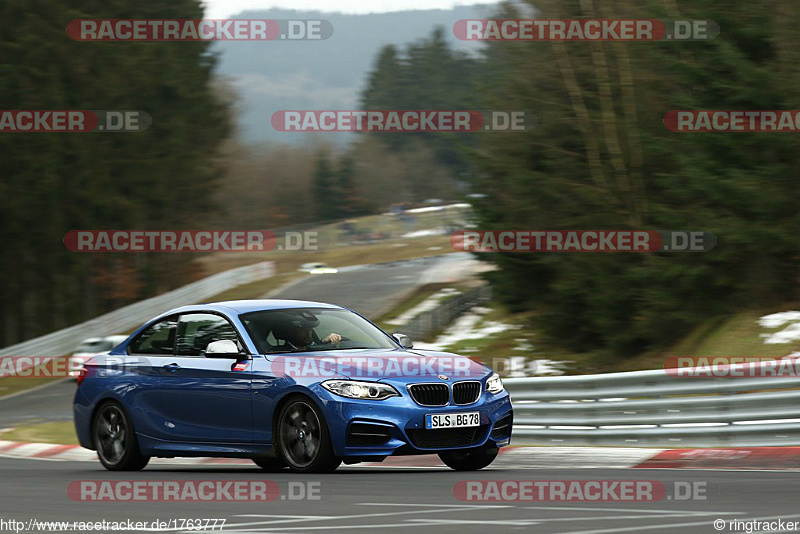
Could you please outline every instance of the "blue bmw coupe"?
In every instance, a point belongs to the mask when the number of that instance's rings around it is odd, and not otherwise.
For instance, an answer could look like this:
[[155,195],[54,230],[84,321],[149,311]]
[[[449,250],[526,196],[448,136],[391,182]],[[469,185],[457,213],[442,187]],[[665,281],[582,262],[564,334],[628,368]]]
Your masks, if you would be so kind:
[[249,458],[266,471],[288,468],[298,472],[329,472],[344,464],[380,461],[391,455],[438,454],[444,463],[455,470],[478,470],[492,463],[500,447],[509,445],[513,415],[510,399],[498,375],[484,365],[456,354],[414,349],[407,335],[389,335],[358,314],[338,306],[314,302],[285,300],[249,300],[197,305],[173,309],[149,321],[108,354],[88,361],[80,373],[74,404],[75,425],[81,446],[97,451],[100,462],[109,470],[138,470],[145,467],[151,457],[211,456]]

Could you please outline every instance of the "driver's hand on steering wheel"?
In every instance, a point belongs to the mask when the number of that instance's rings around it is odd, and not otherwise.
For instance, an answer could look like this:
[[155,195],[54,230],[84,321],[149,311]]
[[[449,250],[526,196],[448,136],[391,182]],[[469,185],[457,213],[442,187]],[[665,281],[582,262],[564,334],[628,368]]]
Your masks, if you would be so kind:
[[339,344],[342,340],[342,336],[340,334],[336,333],[332,333],[320,340],[323,343]]

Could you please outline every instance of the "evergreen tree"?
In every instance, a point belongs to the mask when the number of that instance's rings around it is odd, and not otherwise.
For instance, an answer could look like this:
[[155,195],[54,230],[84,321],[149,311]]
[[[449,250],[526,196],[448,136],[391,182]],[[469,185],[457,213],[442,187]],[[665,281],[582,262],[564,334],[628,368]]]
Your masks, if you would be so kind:
[[366,212],[364,201],[359,192],[354,180],[355,170],[355,163],[351,155],[346,154],[340,160],[337,173],[336,196],[339,201],[339,213],[341,217],[352,217],[365,214]]
[[229,134],[228,111],[211,89],[211,74],[215,61],[207,42],[80,42],[71,40],[64,29],[69,20],[85,18],[110,19],[203,18],[200,0],[174,0],[167,5],[155,0],[7,0],[0,4],[0,15],[6,23],[0,25],[0,95],[5,109],[64,110],[143,110],[152,117],[152,127],[139,133],[0,133],[0,194],[5,201],[0,214],[0,235],[4,248],[0,263],[0,345],[6,345],[72,324],[184,282],[195,273],[187,255],[134,253],[71,253],[61,243],[67,231],[87,229],[146,229],[193,228],[213,209],[212,195],[220,176],[213,159],[220,141]]
[[320,220],[326,221],[338,218],[340,214],[340,205],[336,193],[335,174],[330,161],[328,153],[324,151],[320,151],[317,160],[312,182],[313,192],[313,196],[317,213]]

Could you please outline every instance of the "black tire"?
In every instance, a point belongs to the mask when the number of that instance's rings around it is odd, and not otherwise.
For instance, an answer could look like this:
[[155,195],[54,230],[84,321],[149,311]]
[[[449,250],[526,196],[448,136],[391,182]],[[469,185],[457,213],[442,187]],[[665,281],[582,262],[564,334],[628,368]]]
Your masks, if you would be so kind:
[[313,401],[305,397],[295,397],[287,402],[280,411],[275,429],[275,439],[277,452],[288,467],[294,472],[309,473],[320,473],[333,472],[341,463],[341,459],[335,456],[325,419]]
[[469,471],[478,470],[486,467],[492,463],[497,456],[498,452],[498,448],[493,446],[485,446],[461,451],[452,451],[440,453],[439,456],[443,463],[454,470],[461,471]]
[[272,456],[263,456],[251,458],[254,463],[261,468],[264,472],[278,472],[286,468],[286,463],[280,457]]
[[94,415],[92,427],[92,440],[101,464],[107,469],[113,471],[137,471],[142,469],[149,463],[150,457],[141,455],[136,438],[134,428],[130,419],[123,408],[117,402],[108,402],[100,407]]

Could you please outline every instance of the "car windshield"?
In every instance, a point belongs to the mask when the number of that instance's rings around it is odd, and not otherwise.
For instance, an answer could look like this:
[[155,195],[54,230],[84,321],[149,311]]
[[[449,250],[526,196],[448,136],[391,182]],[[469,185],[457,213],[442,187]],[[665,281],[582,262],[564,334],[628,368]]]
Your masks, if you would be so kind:
[[307,351],[359,349],[397,349],[390,339],[381,331],[360,316],[347,310],[331,309],[285,309],[251,312],[240,316],[242,323],[261,354]]

